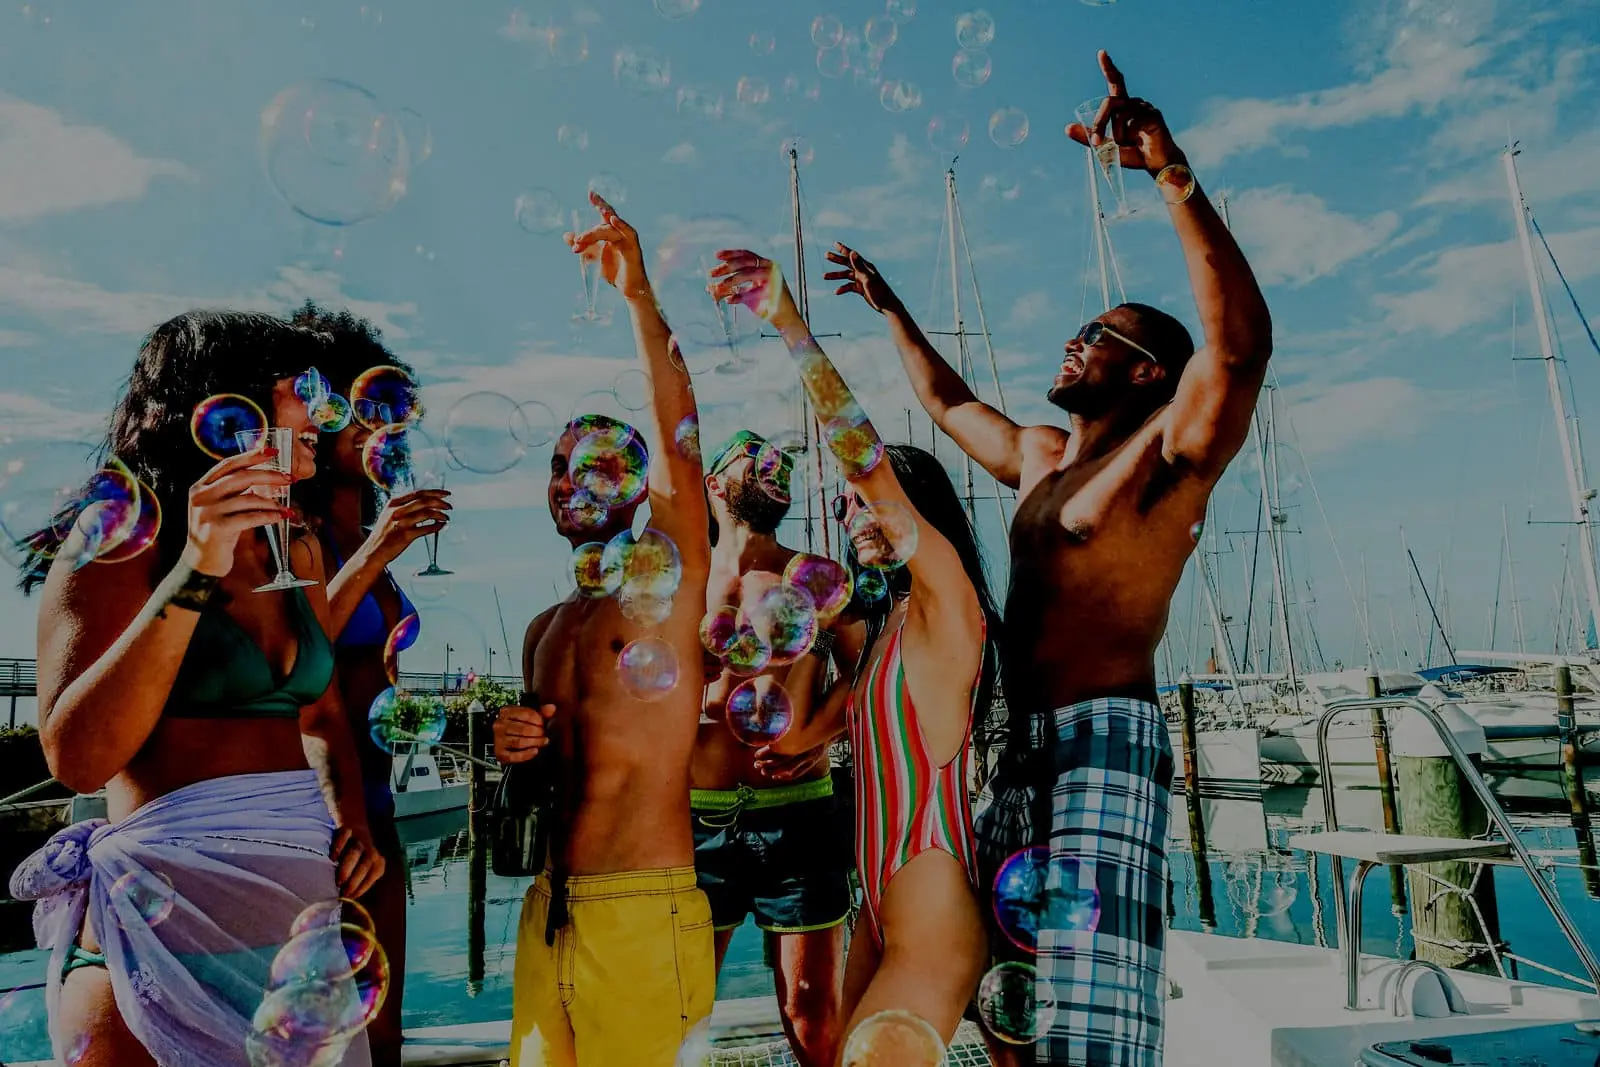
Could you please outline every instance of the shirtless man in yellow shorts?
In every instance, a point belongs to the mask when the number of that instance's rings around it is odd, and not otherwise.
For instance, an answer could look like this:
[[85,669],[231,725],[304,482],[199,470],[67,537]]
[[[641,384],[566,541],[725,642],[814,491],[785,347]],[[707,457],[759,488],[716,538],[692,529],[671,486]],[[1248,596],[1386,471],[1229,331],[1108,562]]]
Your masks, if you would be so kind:
[[[540,814],[548,843],[544,870],[525,897],[517,943],[511,1049],[513,1067],[671,1067],[688,1031],[711,1011],[715,990],[712,914],[705,894],[697,888],[689,806],[689,775],[703,688],[698,627],[704,612],[709,557],[708,522],[698,454],[674,446],[679,425],[697,415],[689,375],[671,351],[670,332],[658,311],[635,231],[600,198],[591,196],[602,224],[569,239],[576,253],[599,254],[601,270],[627,303],[642,369],[651,385],[650,417],[641,429],[650,446],[646,496],[611,510],[598,526],[573,512],[570,456],[585,432],[620,425],[594,416],[576,418],[555,445],[547,499],[559,532],[575,547],[629,530],[637,506],[648,498],[651,527],[672,539],[681,562],[681,585],[665,613],[628,609],[615,597],[575,594],[532,620],[524,644],[525,705],[501,709],[494,726],[496,756],[515,774],[535,773],[550,786]],[[632,641],[663,641],[676,659],[677,679],[641,700],[638,676],[619,673],[619,656]]]

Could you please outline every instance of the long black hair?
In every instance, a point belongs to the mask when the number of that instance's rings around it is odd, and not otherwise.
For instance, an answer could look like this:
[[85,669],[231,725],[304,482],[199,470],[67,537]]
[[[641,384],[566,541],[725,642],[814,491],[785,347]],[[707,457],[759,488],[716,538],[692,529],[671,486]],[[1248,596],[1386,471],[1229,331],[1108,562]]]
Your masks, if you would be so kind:
[[[413,368],[389,350],[382,340],[382,332],[369,321],[346,310],[335,312],[320,306],[308,299],[295,313],[291,321],[294,325],[319,332],[330,340],[316,368],[327,381],[332,392],[347,400],[356,379],[367,370],[381,366],[397,368],[415,380]],[[317,475],[295,490],[301,508],[312,521],[326,520],[334,489],[333,458],[334,434],[319,437]],[[362,522],[367,525],[376,521],[381,499],[377,485],[368,485],[363,497]]]
[[[194,409],[208,397],[224,393],[243,395],[257,404],[271,419],[275,383],[296,376],[319,361],[324,338],[267,314],[222,310],[192,310],[159,325],[146,337],[95,457],[98,463],[113,455],[154,491],[162,510],[162,525],[153,549],[162,572],[175,565],[187,540],[187,490],[217,462],[196,446],[189,427]],[[26,594],[42,582],[81,504],[72,504],[44,528],[25,539],[28,548],[20,568],[19,588]]]
[[[974,741],[982,763],[986,764],[990,744],[1005,734],[1004,714],[996,710],[994,698],[1000,667],[1001,616],[990,588],[985,561],[972,522],[945,468],[931,453],[910,445],[888,444],[884,452],[902,488],[920,518],[951,543],[974,590],[986,623],[983,663],[975,696]],[[890,594],[867,602],[857,595],[849,609],[867,621],[868,639],[862,656],[870,652],[892,609],[894,596],[910,593],[912,577],[906,567],[882,573]],[[851,549],[848,559],[857,587],[863,570]]]

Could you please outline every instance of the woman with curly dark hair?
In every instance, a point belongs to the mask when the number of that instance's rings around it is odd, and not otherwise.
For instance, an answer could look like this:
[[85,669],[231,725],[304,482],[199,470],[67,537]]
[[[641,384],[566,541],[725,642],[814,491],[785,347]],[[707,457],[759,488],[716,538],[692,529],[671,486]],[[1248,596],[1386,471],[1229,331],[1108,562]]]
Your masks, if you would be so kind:
[[[57,553],[61,520],[32,538],[21,585],[41,592],[38,645],[41,740],[53,776],[80,793],[105,788],[109,818],[68,827],[19,867],[11,882],[14,897],[37,900],[35,923],[42,947],[52,949],[46,983],[51,1035],[57,1059],[86,1067],[195,1063],[246,1067],[247,1044],[269,1039],[283,995],[272,975],[273,960],[309,907],[364,893],[385,867],[368,831],[356,755],[334,678],[323,586],[257,593],[278,569],[260,528],[285,517],[273,493],[314,473],[317,432],[295,388],[296,377],[317,362],[326,338],[262,314],[194,310],[157,327],[144,342],[103,446],[154,491],[165,519],[153,548],[130,559],[82,566]],[[215,461],[192,438],[191,415],[208,396],[236,393],[257,404],[272,426],[294,430],[289,474],[270,469],[266,448]],[[326,1061],[363,1066],[368,1058],[359,1015],[337,1010],[324,1020],[293,1016],[298,1033],[326,1048]],[[302,577],[323,580],[323,553],[313,538],[292,543],[290,564]]]
[[[397,494],[384,504],[363,463],[363,449],[372,435],[373,413],[362,409],[345,428],[319,437],[317,473],[298,498],[336,575],[329,581],[328,598],[339,686],[360,754],[368,818],[374,839],[387,861],[386,872],[361,900],[373,916],[378,940],[388,954],[391,977],[389,997],[367,1031],[375,1067],[399,1067],[406,938],[405,857],[395,825],[391,776],[394,759],[372,737],[367,724],[373,700],[393,683],[385,659],[386,642],[398,623],[417,611],[388,569],[415,540],[440,530],[449,516],[448,492],[438,488]],[[308,301],[294,316],[293,323],[319,332],[331,339],[317,366],[333,393],[351,400],[352,385],[367,371],[387,367],[411,376],[411,369],[386,348],[376,327],[346,311],[333,313]],[[390,411],[387,417],[399,419],[408,413]]]

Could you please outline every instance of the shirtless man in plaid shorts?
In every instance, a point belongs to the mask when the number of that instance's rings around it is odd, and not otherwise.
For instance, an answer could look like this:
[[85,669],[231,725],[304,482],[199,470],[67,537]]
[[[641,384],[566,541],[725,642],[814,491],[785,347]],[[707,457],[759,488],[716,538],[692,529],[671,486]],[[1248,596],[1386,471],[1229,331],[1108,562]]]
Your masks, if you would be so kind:
[[1159,110],[1128,94],[1122,75],[1103,51],[1099,59],[1110,93],[1092,128],[1068,126],[1069,137],[1089,146],[1114,141],[1123,167],[1152,175],[1178,234],[1205,334],[1200,350],[1178,320],[1149,306],[1124,303],[1087,324],[1071,339],[1046,397],[1069,415],[1070,432],[1051,425],[1020,426],[979,399],[933,349],[873,265],[840,245],[828,257],[846,269],[829,274],[885,315],[919,400],[946,433],[997,479],[1021,493],[1011,532],[1011,588],[1005,615],[1005,691],[1013,720],[1015,744],[980,804],[977,825],[987,878],[1012,851],[1038,843],[1080,861],[1080,885],[1098,888],[1102,912],[1094,933],[1042,928],[1037,941],[1038,997],[1055,1002],[1055,1019],[1034,1047],[1035,1062],[1093,1067],[1148,1067],[1162,1061],[1165,910],[1168,880],[1165,839],[1174,756],[1155,687],[1154,653],[1167,623],[1170,601],[1195,542],[1210,493],[1246,437],[1271,350],[1270,315],[1248,263],[1188,167]]

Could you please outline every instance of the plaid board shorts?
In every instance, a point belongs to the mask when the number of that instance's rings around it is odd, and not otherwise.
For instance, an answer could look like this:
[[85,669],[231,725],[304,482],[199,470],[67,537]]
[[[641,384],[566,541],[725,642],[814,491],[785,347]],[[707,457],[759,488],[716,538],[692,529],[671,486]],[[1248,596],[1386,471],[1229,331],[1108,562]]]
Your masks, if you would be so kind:
[[1169,875],[1165,849],[1174,757],[1166,724],[1158,706],[1132,698],[1100,698],[1061,708],[1054,713],[1054,779],[1049,802],[1050,822],[1047,838],[1036,825],[1043,810],[1040,773],[1000,775],[980,799],[975,817],[984,885],[990,887],[999,864],[1012,853],[1046,838],[1053,854],[1072,856],[1080,862],[1080,884],[1098,889],[1102,914],[1094,932],[1041,930],[1036,960],[1039,1003],[1054,1003],[1055,1017],[1035,1046],[1036,1063],[1084,1067],[1153,1067],[1161,1063],[1163,1046],[1165,911]]

